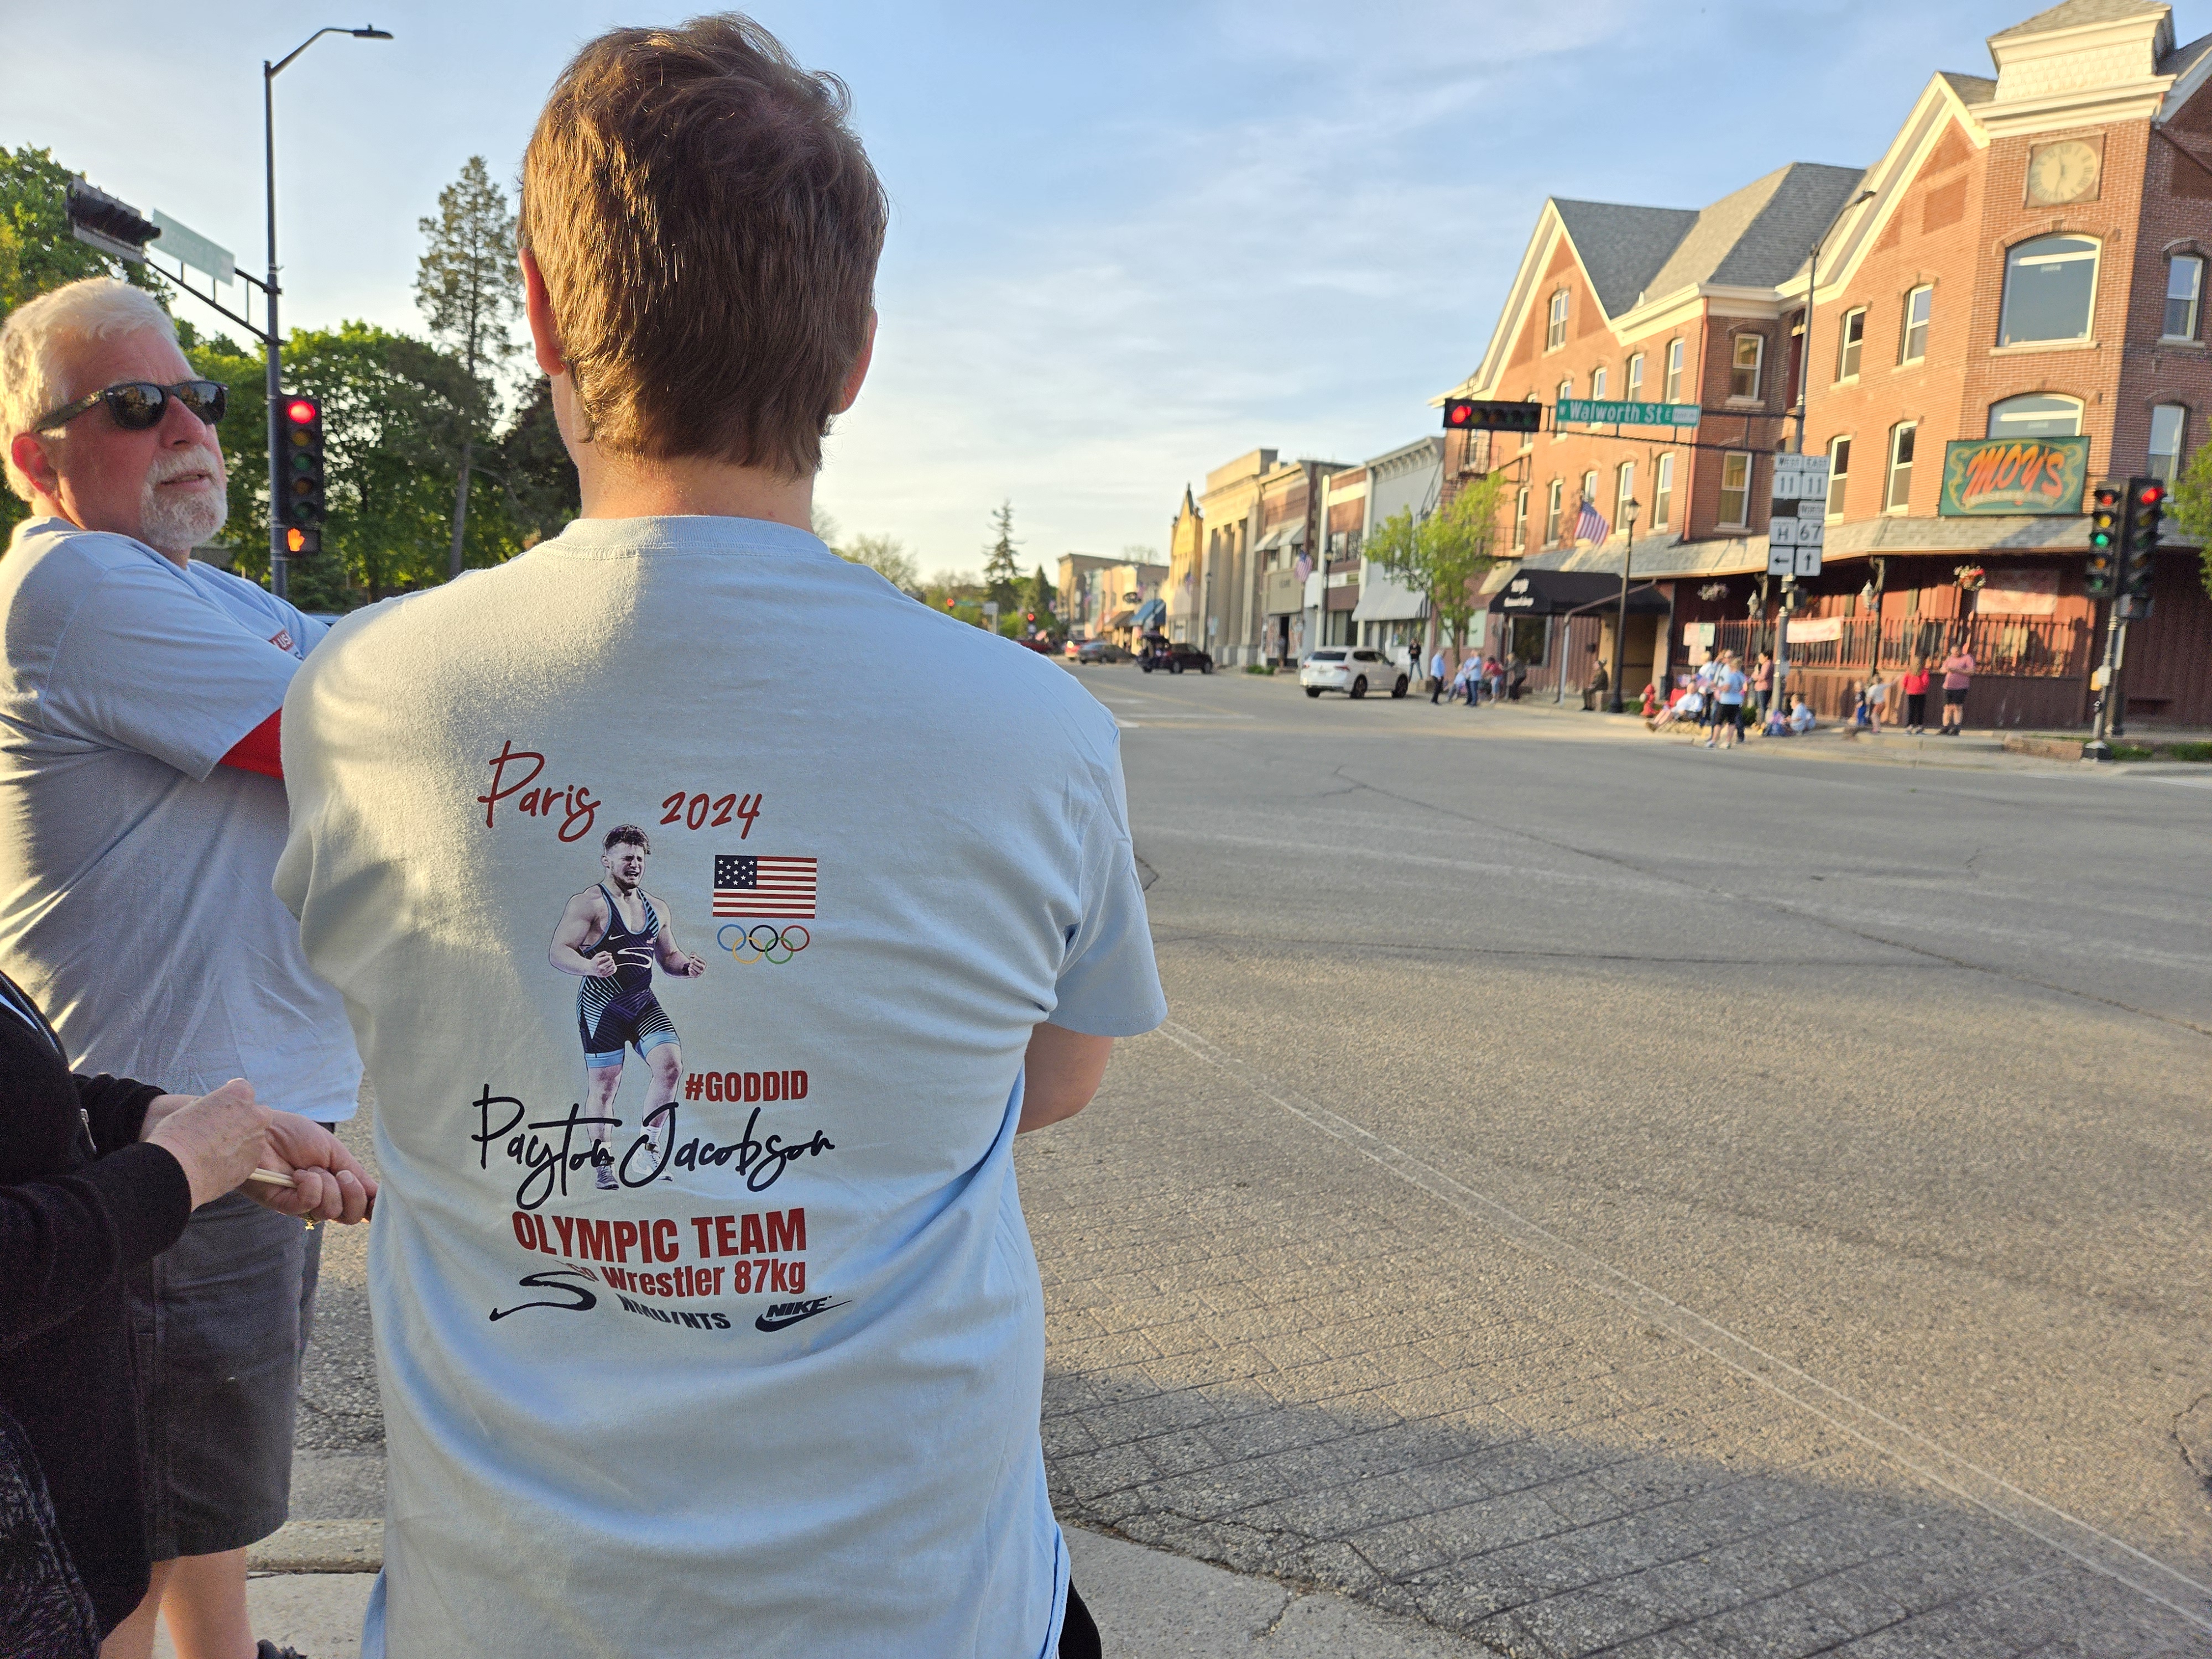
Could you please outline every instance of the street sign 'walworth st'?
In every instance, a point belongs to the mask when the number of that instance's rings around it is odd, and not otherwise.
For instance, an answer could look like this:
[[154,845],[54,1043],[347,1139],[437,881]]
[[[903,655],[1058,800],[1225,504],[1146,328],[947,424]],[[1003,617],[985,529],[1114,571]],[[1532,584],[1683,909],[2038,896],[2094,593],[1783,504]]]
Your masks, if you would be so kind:
[[1644,426],[1697,427],[1701,417],[1699,405],[1638,401],[1609,401],[1562,398],[1553,405],[1554,422]]
[[2075,436],[1950,441],[1946,447],[1939,514],[1945,516],[2041,514],[2066,515],[2080,514],[2086,483],[2089,439]]

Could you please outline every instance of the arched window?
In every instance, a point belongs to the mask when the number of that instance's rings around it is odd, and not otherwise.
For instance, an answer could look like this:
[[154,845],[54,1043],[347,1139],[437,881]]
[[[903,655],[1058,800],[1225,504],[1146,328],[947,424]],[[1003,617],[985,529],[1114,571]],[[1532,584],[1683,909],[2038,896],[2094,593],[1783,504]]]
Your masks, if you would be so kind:
[[1563,486],[1561,480],[1555,478],[1548,483],[1547,513],[1544,532],[1544,545],[1548,546],[1555,544],[1559,538],[1562,508]]
[[2148,447],[2148,471],[2171,486],[2178,481],[2183,464],[2187,410],[2180,404],[2161,404],[2153,408]]
[[1607,396],[1607,370],[1604,366],[1600,366],[1592,372],[1591,398],[1593,401],[1604,401]]
[[1998,344],[2002,345],[2087,339],[2090,334],[2100,244],[2088,237],[2061,234],[2040,237],[2017,246],[2008,253]]
[[1557,349],[1565,342],[1569,301],[1568,292],[1564,288],[1553,294],[1549,305],[1547,336],[1547,349]]
[[2035,393],[2013,397],[1990,406],[1985,434],[1989,438],[2018,438],[2081,435],[2082,405],[2079,399],[2060,394]]

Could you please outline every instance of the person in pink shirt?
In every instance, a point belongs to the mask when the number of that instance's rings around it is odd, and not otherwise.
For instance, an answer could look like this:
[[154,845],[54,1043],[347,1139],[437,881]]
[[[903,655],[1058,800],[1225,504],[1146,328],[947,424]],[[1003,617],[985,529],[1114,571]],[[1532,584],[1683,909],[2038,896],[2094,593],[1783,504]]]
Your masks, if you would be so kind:
[[1975,665],[1973,659],[1961,646],[1946,657],[1942,665],[1943,700],[1941,735],[1960,735],[1963,716],[1963,708]]
[[1931,678],[1925,656],[1915,656],[1910,671],[1900,678],[1900,686],[1905,699],[1905,723],[1908,732],[1916,735],[1923,734],[1927,693]]

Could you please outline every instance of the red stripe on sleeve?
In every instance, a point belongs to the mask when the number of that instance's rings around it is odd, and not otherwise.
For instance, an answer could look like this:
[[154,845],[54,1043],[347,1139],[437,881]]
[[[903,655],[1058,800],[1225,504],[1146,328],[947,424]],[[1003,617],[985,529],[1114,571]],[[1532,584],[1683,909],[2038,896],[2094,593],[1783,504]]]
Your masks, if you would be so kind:
[[281,707],[248,732],[220,760],[219,764],[261,774],[283,781],[280,733]]

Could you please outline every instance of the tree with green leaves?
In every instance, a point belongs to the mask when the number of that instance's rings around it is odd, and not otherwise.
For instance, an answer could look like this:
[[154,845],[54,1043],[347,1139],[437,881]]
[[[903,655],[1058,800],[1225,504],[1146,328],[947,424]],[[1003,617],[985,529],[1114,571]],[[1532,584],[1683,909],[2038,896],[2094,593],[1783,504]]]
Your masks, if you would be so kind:
[[2172,517],[2179,526],[2201,544],[2200,562],[2202,576],[2209,592],[2212,591],[2212,443],[2197,449],[2178,479],[2172,495]]
[[1009,499],[991,514],[995,538],[987,549],[983,578],[988,598],[998,605],[1002,623],[1015,609],[1020,577],[1016,554],[1017,543],[1013,534],[1013,517]]
[[1479,580],[1494,564],[1498,514],[1509,482],[1502,471],[1469,481],[1447,507],[1418,520],[1405,508],[1388,518],[1370,537],[1364,550],[1368,559],[1394,578],[1425,594],[1442,628],[1443,641],[1455,651],[1462,647],[1471,619],[1481,603],[1474,590]]
[[500,484],[520,538],[519,547],[523,550],[554,535],[580,514],[580,479],[561,437],[552,407],[550,380],[541,375],[523,396],[508,426],[492,451],[495,481]]
[[1037,625],[1056,633],[1060,629],[1056,613],[1056,590],[1041,563],[1024,585],[1020,599],[1022,611],[1036,616]]
[[459,362],[462,430],[452,520],[449,574],[457,577],[464,568],[465,530],[477,442],[488,439],[499,395],[497,374],[518,349],[510,330],[522,307],[515,250],[515,219],[503,191],[490,179],[483,156],[471,156],[454,183],[440,193],[438,215],[418,222],[428,244],[418,264],[416,296],[433,337]]
[[903,592],[919,592],[920,576],[918,562],[896,538],[884,535],[860,535],[847,544],[834,549],[840,557],[874,570]]

